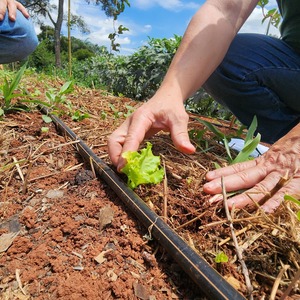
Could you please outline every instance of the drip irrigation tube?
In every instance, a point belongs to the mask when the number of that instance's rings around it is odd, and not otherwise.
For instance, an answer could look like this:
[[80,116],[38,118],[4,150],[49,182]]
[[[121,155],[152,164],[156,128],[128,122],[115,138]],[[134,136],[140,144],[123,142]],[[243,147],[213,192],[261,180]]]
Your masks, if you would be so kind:
[[209,299],[218,300],[226,299],[231,300],[241,300],[245,298],[199,255],[180,238],[158,215],[147,206],[143,200],[128,187],[124,183],[114,171],[98,157],[93,152],[64,122],[54,115],[52,115],[46,107],[41,107],[41,111],[51,117],[57,128],[61,133],[67,136],[74,141],[78,141],[75,146],[82,157],[86,162],[91,164],[98,176],[106,182],[114,191],[120,199],[124,202],[140,221],[148,230],[151,235],[164,247],[173,258],[197,285],[200,289]]

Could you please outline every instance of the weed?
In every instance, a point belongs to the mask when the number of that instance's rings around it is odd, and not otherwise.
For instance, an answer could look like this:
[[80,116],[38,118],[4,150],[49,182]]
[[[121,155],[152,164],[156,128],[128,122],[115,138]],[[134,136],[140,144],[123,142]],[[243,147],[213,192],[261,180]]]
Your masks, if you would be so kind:
[[[235,158],[233,158],[229,144],[230,140],[234,137],[240,137],[245,127],[243,126],[240,127],[235,134],[226,135],[218,129],[212,124],[204,120],[197,118],[197,120],[201,123],[215,135],[216,140],[220,142],[224,145],[227,155],[227,161],[231,164],[233,164],[251,159],[250,156],[257,147],[260,141],[261,136],[258,132],[256,136],[254,136],[257,126],[257,119],[255,115],[253,120],[248,130],[244,141],[244,145],[241,151],[237,154]],[[198,135],[202,140],[204,132],[200,131]]]
[[215,258],[215,262],[219,264],[219,263],[223,263],[228,262],[228,256],[222,251],[221,251],[217,253]]
[[5,75],[4,82],[0,88],[0,90],[2,94],[2,102],[0,110],[0,116],[2,116],[7,112],[11,110],[24,110],[19,107],[13,104],[12,99],[16,97],[23,96],[24,96],[24,94],[16,93],[14,93],[19,84],[20,81],[26,68],[26,64],[24,64],[16,74],[14,78],[10,81],[8,80],[6,76]]
[[[53,114],[62,115],[66,113],[66,108],[67,110],[67,114],[72,117],[70,118],[74,121],[80,121],[84,119],[89,117],[88,113],[81,112],[80,110],[73,110],[73,107],[71,102],[67,99],[66,95],[72,92],[73,90],[74,82],[72,81],[67,81],[60,89],[60,90],[53,89],[49,89],[45,94],[52,111]],[[48,120],[47,116],[43,116],[43,120],[48,124]]]

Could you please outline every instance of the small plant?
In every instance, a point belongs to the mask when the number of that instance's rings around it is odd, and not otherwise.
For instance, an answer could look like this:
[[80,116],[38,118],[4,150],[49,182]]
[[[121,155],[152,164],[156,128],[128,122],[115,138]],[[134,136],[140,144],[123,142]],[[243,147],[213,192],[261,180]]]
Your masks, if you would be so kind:
[[[284,197],[285,202],[286,201],[290,201],[294,203],[299,206],[300,209],[300,201],[300,200],[299,200],[294,197],[290,195],[286,194]],[[300,221],[300,210],[298,212],[297,210],[296,216],[299,221]]]
[[69,105],[69,104],[65,96],[65,95],[70,93],[73,89],[73,81],[68,81],[63,85],[59,91],[52,89],[48,90],[45,94],[48,101],[51,106],[53,106],[54,109],[58,109],[58,106],[61,104],[65,104]]
[[0,88],[1,93],[2,91],[2,98],[0,112],[0,116],[3,116],[7,111],[12,110],[23,110],[19,107],[18,107],[12,103],[12,99],[19,96],[24,96],[24,94],[16,93],[14,93],[16,89],[17,88],[26,68],[26,64],[24,64],[16,74],[14,78],[10,81],[5,76],[3,85]]
[[228,257],[223,251],[219,251],[221,252],[218,252],[215,258],[215,261],[217,264],[224,263],[228,262]]
[[[65,108],[67,109],[67,114],[72,117],[70,118],[74,121],[80,121],[86,118],[90,117],[88,113],[81,112],[80,110],[73,110],[73,107],[71,102],[67,100],[66,95],[73,91],[73,87],[74,83],[73,81],[68,81],[62,86],[60,90],[51,89],[47,91],[46,92],[45,94],[49,104],[48,104],[52,109],[52,113],[56,114],[61,115],[66,113]],[[50,119],[49,122],[52,119],[47,116],[42,116],[44,121],[47,123],[48,118]]]
[[114,118],[117,119],[119,118],[124,114],[118,110],[114,105],[110,103],[109,106],[110,108],[113,112]]
[[71,119],[74,121],[82,121],[82,120],[90,117],[91,116],[87,113],[84,113],[79,110],[77,110],[73,112],[71,116]]
[[140,153],[136,151],[128,151],[122,154],[123,158],[128,162],[126,164],[121,171],[128,176],[128,186],[133,189],[141,184],[152,183],[156,184],[162,181],[164,174],[164,170],[160,164],[160,157],[153,155],[152,150],[152,144],[149,142],[147,142],[147,147],[141,150]]
[[49,127],[41,127],[41,133],[48,133],[49,131]]
[[[248,130],[245,138],[244,143],[243,149],[239,152],[235,158],[233,158],[229,145],[230,140],[234,136],[240,136],[244,128],[243,126],[237,131],[235,135],[226,135],[219,130],[212,124],[206,121],[197,118],[197,120],[208,128],[215,136],[217,140],[224,144],[225,149],[227,154],[228,163],[233,164],[251,159],[250,156],[257,147],[260,141],[261,135],[258,133],[255,138],[254,136],[257,126],[257,119],[255,115],[253,120]],[[201,133],[201,139],[203,134]]]

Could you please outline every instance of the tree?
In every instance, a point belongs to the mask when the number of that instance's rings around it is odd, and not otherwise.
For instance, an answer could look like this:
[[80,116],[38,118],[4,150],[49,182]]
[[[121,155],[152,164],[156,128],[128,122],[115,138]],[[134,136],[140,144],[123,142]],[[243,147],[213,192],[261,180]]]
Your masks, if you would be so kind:
[[[39,16],[48,17],[53,25],[54,29],[55,58],[57,67],[61,67],[60,41],[62,24],[64,19],[64,0],[58,0],[58,5],[54,5],[50,3],[50,0],[20,0],[21,3],[28,9],[31,14],[33,18],[37,19],[37,22],[41,24],[39,20]],[[81,0],[89,3],[87,4],[101,5],[101,9],[104,11],[107,16],[112,17],[116,20],[119,14],[125,10],[125,4],[130,5],[128,0]],[[72,27],[76,26],[85,33],[88,29],[83,19],[79,16],[72,15],[70,23]],[[57,11],[57,17],[54,21],[53,12],[55,11]]]

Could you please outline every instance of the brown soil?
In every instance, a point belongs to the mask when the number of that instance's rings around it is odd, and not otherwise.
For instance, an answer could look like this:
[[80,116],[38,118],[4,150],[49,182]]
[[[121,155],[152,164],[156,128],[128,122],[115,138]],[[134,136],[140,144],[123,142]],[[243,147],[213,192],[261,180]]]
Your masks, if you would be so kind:
[[[71,140],[60,135],[53,123],[45,124],[39,111],[32,108],[31,112],[7,113],[0,123],[0,153],[1,157],[0,174],[1,195],[0,204],[0,299],[158,299],[206,299],[197,284],[186,275],[182,269],[161,245],[154,239],[149,239],[149,231],[122,202],[107,183],[96,177],[89,164],[85,164]],[[242,294],[248,298],[247,287],[241,263],[237,258],[237,252],[232,240],[230,225],[223,208],[223,202],[210,203],[210,196],[204,194],[202,188],[207,170],[214,168],[214,163],[225,164],[225,150],[206,132],[205,137],[209,151],[203,151],[203,143],[195,155],[187,156],[175,150],[167,133],[158,135],[151,140],[154,154],[160,155],[166,174],[165,182],[155,185],[142,185],[135,190],[136,194],[172,228],[193,249],[202,257]],[[297,207],[285,202],[273,215],[266,215],[260,211],[253,213],[242,211],[232,211],[234,230],[239,245],[243,250],[242,256],[248,271],[254,299],[278,299],[290,288],[288,299],[300,299],[300,282],[295,280],[300,260],[300,223],[295,216]],[[65,105],[60,105],[61,119],[114,171],[107,154],[107,137],[124,119],[128,111],[140,104],[129,99],[114,97],[101,91],[89,90],[76,87],[72,93],[66,96],[75,109],[89,113],[90,117],[75,123],[68,114],[71,110]],[[27,77],[22,80],[21,87],[31,95],[41,91],[40,99],[45,101],[44,93],[52,87],[58,90],[63,82],[41,78],[37,80]],[[228,262],[216,263],[215,256],[222,251],[228,256]],[[202,126],[192,117],[189,127],[198,133]],[[222,122],[221,130],[228,130],[227,123]],[[50,131],[42,132],[41,127],[48,127]],[[120,173],[120,178],[126,183],[126,177]]]

